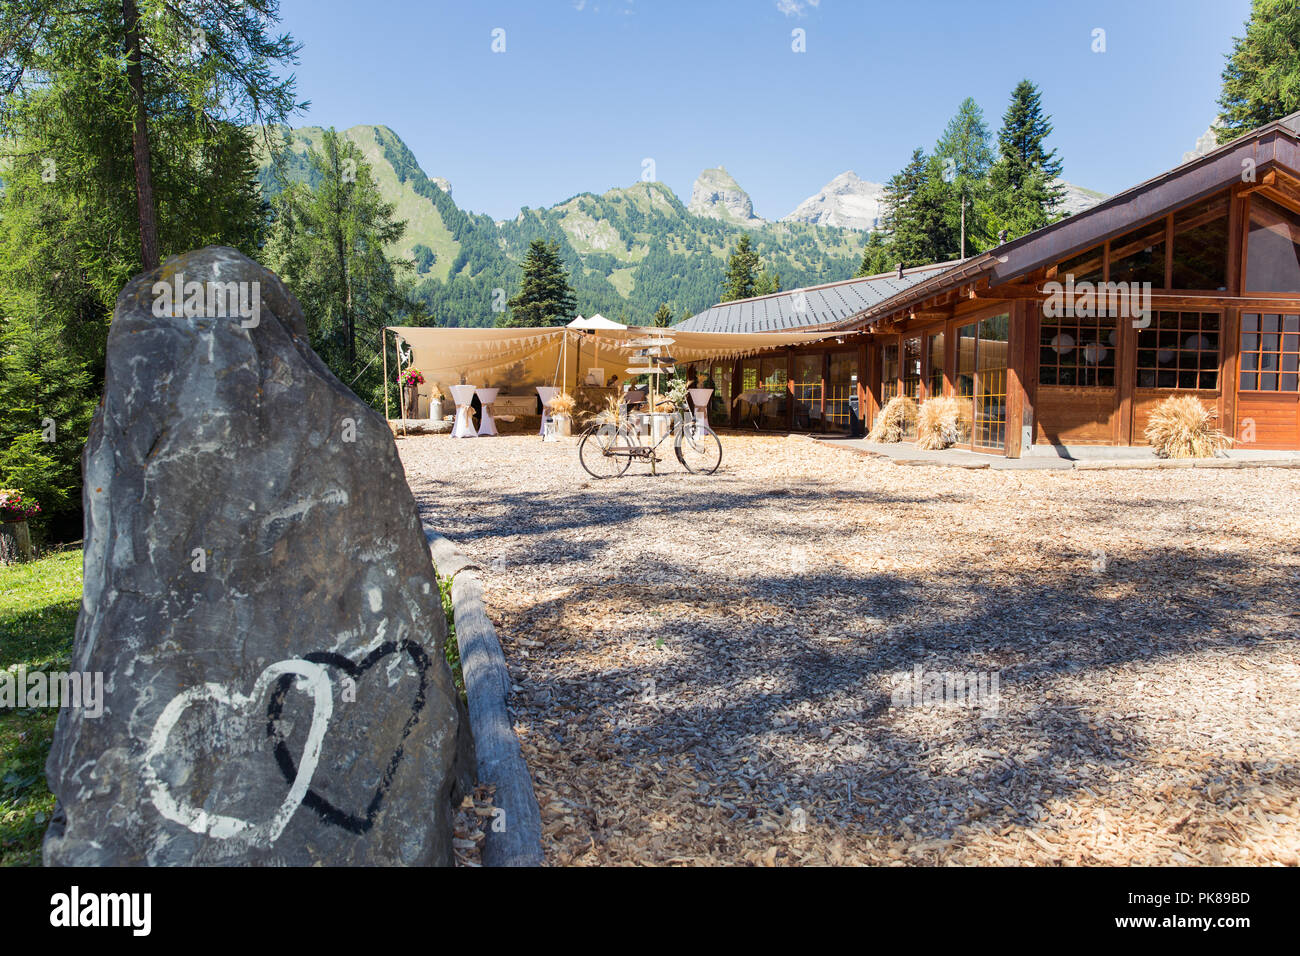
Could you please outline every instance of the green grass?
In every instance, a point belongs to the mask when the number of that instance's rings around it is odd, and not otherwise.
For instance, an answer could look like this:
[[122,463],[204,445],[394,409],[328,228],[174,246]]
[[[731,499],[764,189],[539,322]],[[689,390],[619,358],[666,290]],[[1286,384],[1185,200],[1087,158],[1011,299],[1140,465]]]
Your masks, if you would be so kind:
[[[0,668],[50,671],[68,669],[82,586],[82,562],[80,549],[52,554],[30,563],[0,566]],[[51,744],[57,713],[53,708],[0,709],[0,866],[40,865],[40,843],[55,802],[45,781],[44,766]]]
[[455,687],[462,701],[467,701],[455,628],[453,604],[451,594],[452,579],[439,576],[438,581],[442,604],[447,623],[448,635],[444,647],[444,655],[450,667]]

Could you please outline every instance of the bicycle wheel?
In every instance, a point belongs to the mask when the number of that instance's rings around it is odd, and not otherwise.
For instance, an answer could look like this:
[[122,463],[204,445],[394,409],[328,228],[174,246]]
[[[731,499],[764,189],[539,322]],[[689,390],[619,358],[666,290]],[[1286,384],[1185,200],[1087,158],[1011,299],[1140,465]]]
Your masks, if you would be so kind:
[[583,468],[594,478],[601,479],[621,476],[630,466],[632,445],[626,432],[621,426],[606,423],[590,428],[583,437],[579,447],[579,457]]
[[675,442],[675,449],[678,459],[689,472],[697,474],[713,474],[720,466],[722,451],[720,440],[712,430],[692,420],[682,425],[678,431]]

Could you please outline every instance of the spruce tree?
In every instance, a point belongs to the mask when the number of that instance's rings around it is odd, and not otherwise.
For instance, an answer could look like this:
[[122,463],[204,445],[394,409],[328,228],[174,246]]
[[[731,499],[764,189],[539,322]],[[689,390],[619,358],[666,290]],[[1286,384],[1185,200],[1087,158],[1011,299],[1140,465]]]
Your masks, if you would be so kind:
[[673,319],[672,309],[665,303],[660,305],[653,318],[653,326],[660,328],[666,328],[672,325]]
[[1221,125],[1217,134],[1219,144],[1226,143],[1253,129],[1300,110],[1300,4],[1293,0],[1253,0],[1250,18],[1247,22],[1245,36],[1234,38],[1234,46],[1222,75],[1223,84],[1219,100]]
[[983,213],[987,199],[987,175],[993,160],[989,131],[981,108],[968,96],[959,106],[957,114],[950,120],[936,147],[936,155],[941,167],[940,179],[948,188],[936,189],[936,193],[948,193],[951,208],[947,216],[957,231],[959,256],[965,257],[969,250],[977,250],[988,236]]
[[377,407],[382,406],[381,371],[377,342],[382,326],[404,324],[416,310],[406,281],[413,269],[411,261],[389,257],[385,249],[401,240],[407,223],[393,219],[394,204],[385,202],[362,151],[331,128],[324,132],[319,150],[311,148],[308,153],[311,184],[283,182],[273,201],[275,220],[265,253],[268,266],[277,272],[302,303],[312,346],[340,379]]
[[722,295],[720,301],[731,301],[749,298],[755,294],[755,285],[761,257],[751,248],[751,236],[746,232],[740,238],[731,253],[724,279]]
[[531,241],[523,263],[523,273],[519,293],[508,301],[509,312],[498,318],[497,325],[504,327],[541,327],[566,324],[576,315],[576,301],[556,240],[548,242],[540,237]]
[[1016,85],[998,137],[999,157],[989,172],[989,230],[992,235],[1004,230],[1013,238],[1042,227],[1055,220],[1064,191],[1056,182],[1063,168],[1054,148],[1048,151],[1045,141],[1053,128],[1041,105],[1041,95],[1034,84],[1026,79]]
[[74,512],[80,507],[80,456],[96,401],[84,362],[66,347],[54,322],[35,323],[21,318],[11,318],[0,324],[0,449],[0,487],[15,488],[42,506],[42,521],[63,512]]

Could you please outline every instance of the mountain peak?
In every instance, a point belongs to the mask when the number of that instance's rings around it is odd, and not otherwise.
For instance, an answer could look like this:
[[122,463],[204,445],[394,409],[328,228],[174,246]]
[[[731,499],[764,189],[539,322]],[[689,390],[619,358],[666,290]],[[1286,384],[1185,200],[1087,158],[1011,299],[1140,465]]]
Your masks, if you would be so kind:
[[722,166],[703,170],[694,183],[688,211],[697,215],[735,223],[758,225],[766,222],[754,215],[751,198]]
[[865,230],[878,229],[882,213],[881,204],[884,193],[883,185],[862,180],[852,169],[835,177],[816,194],[803,201],[796,209],[782,219],[782,221]]

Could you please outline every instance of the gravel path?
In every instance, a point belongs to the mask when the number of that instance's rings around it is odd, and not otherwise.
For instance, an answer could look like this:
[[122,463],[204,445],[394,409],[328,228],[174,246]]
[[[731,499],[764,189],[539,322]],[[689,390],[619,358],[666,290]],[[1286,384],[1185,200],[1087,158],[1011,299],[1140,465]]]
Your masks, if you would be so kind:
[[[438,435],[403,439],[398,445],[425,520],[483,564],[489,605],[517,685],[511,706],[541,802],[548,860],[553,863],[919,863],[1298,864],[1300,824],[1300,470],[999,472],[900,466],[798,439],[725,434],[723,469],[711,477],[690,476],[670,456],[658,478],[638,464],[618,481],[594,482],[578,465],[576,444],[545,444],[531,435],[461,442]],[[942,674],[967,677],[942,700]]]

